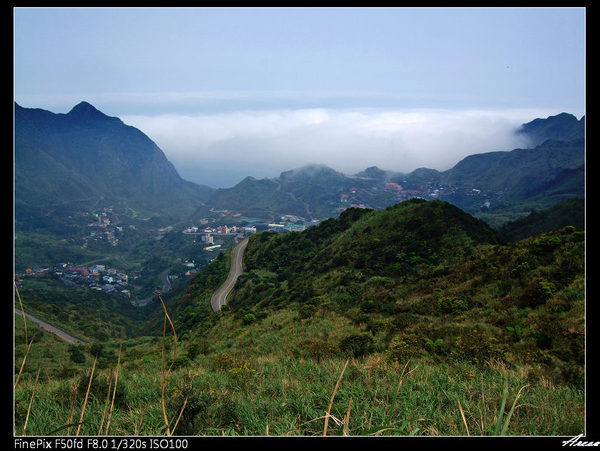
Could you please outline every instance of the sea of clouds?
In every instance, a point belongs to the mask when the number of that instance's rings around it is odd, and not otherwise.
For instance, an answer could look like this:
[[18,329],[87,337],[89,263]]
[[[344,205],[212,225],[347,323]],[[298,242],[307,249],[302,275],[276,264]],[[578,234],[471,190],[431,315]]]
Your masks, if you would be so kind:
[[351,109],[305,108],[295,109],[250,110],[195,114],[124,115],[120,117],[126,124],[135,126],[148,135],[163,151],[184,179],[216,187],[231,187],[245,177],[277,177],[280,172],[310,164],[324,164],[347,174],[353,174],[371,166],[406,173],[420,167],[447,170],[468,155],[493,151],[506,151],[530,145],[523,136],[514,133],[521,125],[536,118],[560,113],[529,109],[473,110],[414,109],[398,110],[373,108]]

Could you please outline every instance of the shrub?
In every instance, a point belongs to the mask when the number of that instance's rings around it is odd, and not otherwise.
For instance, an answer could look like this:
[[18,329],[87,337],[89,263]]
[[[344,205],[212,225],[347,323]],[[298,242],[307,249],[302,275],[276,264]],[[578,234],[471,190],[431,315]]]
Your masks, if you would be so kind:
[[543,279],[533,279],[524,290],[520,297],[520,305],[523,307],[531,307],[533,308],[543,304],[555,294],[556,288],[554,284]]
[[191,362],[190,358],[186,355],[179,355],[181,356],[177,356],[177,357],[173,363],[172,367],[175,369],[181,368],[189,366]]
[[256,316],[250,312],[242,317],[242,322],[244,325],[248,325],[256,321]]
[[458,314],[466,311],[471,308],[470,302],[466,300],[459,298],[443,298],[438,301],[438,305],[443,313]]
[[549,236],[545,235],[538,238],[533,242],[532,247],[533,253],[538,255],[548,253],[552,251],[556,248],[561,245],[561,238],[558,236]]
[[234,365],[235,365],[235,359],[231,358],[227,353],[219,353],[214,356],[213,361],[213,365],[216,371],[226,371]]
[[83,353],[79,348],[80,347],[73,346],[69,348],[70,358],[70,360],[74,362],[75,363],[85,363],[86,359],[84,354]]
[[306,351],[309,357],[319,363],[324,359],[333,357],[336,352],[335,345],[327,341],[310,339],[305,341],[300,344],[300,347]]
[[420,353],[422,349],[422,342],[416,334],[407,334],[403,333],[393,338],[389,348],[386,353],[386,359],[390,361],[401,361],[412,357]]
[[204,339],[198,342],[193,342],[188,345],[187,350],[187,355],[190,360],[194,360],[199,354],[203,355],[209,352],[209,345],[207,340]]
[[360,332],[348,336],[343,339],[340,344],[339,347],[342,353],[347,356],[358,357],[362,356],[372,351],[373,345],[373,338],[371,334],[367,332]]
[[428,338],[425,341],[425,348],[429,353],[437,355],[448,355],[450,352],[450,348],[445,344],[443,339],[441,338],[434,340]]
[[496,338],[487,335],[477,329],[467,331],[455,339],[451,355],[455,360],[466,361],[474,364],[481,365],[493,358],[502,361],[504,358],[505,349]]
[[310,304],[303,304],[299,311],[299,314],[302,319],[306,319],[311,317],[316,313],[317,309],[318,308],[314,305]]

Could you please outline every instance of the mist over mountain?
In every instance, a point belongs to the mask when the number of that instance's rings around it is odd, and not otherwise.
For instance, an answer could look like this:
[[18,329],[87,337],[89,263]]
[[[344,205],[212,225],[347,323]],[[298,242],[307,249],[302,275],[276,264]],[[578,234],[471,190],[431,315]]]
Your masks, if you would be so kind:
[[[270,210],[272,215],[287,214],[321,218],[335,216],[351,205],[379,209],[413,197],[446,200],[473,214],[511,208],[520,204],[526,211],[527,205],[546,208],[557,202],[571,198],[583,198],[585,186],[584,118],[577,120],[574,116],[564,113],[544,119],[536,119],[520,127],[516,133],[531,142],[541,142],[533,147],[474,154],[461,159],[450,169],[443,171],[427,168],[419,168],[407,174],[373,166],[352,175],[345,174],[323,164],[309,165],[282,172],[279,177],[259,180],[250,178],[231,188],[219,190],[206,203],[220,209],[230,209],[251,215],[257,212],[253,199],[260,199],[260,210],[264,212]],[[275,192],[279,199],[288,202],[269,202]],[[249,192],[253,193],[250,198],[244,194]]]
[[193,114],[131,115],[123,117],[125,121],[139,128],[154,139],[186,179],[218,188],[231,187],[248,175],[258,178],[272,178],[287,170],[311,164],[324,164],[346,174],[354,174],[371,166],[407,173],[421,166],[446,171],[462,158],[474,153],[527,147],[529,143],[525,136],[514,132],[524,123],[545,115],[545,110],[465,110],[422,108],[297,108],[282,109],[243,110],[232,112],[205,112]]
[[372,166],[354,174],[346,174],[323,164],[312,164],[281,172],[278,177],[258,179],[250,174],[232,188],[216,190],[184,180],[154,141],[135,127],[126,125],[118,117],[109,117],[86,102],[81,102],[66,114],[57,114],[40,109],[24,108],[15,103],[15,203],[19,218],[35,215],[69,202],[118,202],[129,208],[182,217],[202,217],[212,210],[230,210],[250,217],[275,218],[279,215],[290,214],[308,219],[333,217],[352,205],[380,209],[413,197],[446,200],[471,213],[495,210],[530,201],[534,201],[545,208],[559,201],[584,195],[584,152],[585,120],[566,113],[530,121],[518,128],[514,134],[531,143],[539,143],[529,147],[468,155],[446,171],[422,167],[408,173],[397,172],[391,167]]

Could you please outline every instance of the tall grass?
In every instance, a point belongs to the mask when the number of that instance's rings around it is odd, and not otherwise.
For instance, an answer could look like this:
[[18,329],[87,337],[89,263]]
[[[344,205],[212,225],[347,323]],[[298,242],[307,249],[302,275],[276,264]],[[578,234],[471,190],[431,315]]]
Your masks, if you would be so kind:
[[[16,432],[25,435],[81,434],[90,435],[245,435],[264,436],[307,435],[315,436],[412,435],[472,436],[477,435],[576,435],[582,432],[584,423],[583,392],[545,379],[532,379],[526,369],[503,366],[493,361],[477,366],[463,362],[443,363],[415,359],[392,363],[377,353],[360,358],[332,357],[309,358],[291,341],[249,358],[244,357],[245,346],[237,348],[234,342],[215,351],[207,350],[187,360],[164,302],[162,338],[138,340],[119,345],[116,364],[101,368],[97,359],[79,366],[86,376],[49,377],[40,365],[32,372],[26,369],[34,360],[24,360],[19,371],[22,375],[15,387]],[[26,343],[19,343],[21,352],[31,357],[47,338],[42,334],[37,345],[33,346],[29,328]],[[283,312],[277,319],[297,331],[301,327]],[[270,324],[256,325],[245,337],[259,337]],[[342,331],[331,329],[331,335],[342,336]],[[51,352],[58,352],[61,346],[55,345]],[[215,365],[221,355],[221,366]]]

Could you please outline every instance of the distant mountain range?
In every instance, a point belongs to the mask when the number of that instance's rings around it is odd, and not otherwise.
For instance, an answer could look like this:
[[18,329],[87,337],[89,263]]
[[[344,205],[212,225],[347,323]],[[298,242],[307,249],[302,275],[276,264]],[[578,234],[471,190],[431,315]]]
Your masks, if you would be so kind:
[[524,124],[516,133],[526,136],[531,141],[531,148],[477,154],[466,157],[447,171],[419,168],[407,174],[371,167],[353,175],[347,175],[322,165],[312,165],[283,172],[275,179],[246,178],[232,188],[218,190],[183,180],[158,146],[141,131],[101,112],[87,102],[81,102],[65,115],[15,105],[15,212],[20,218],[38,215],[71,203],[94,204],[100,199],[107,203],[114,202],[145,213],[183,218],[200,218],[217,211],[227,210],[251,217],[273,219],[285,214],[320,219],[336,216],[350,206],[380,209],[414,197],[445,200],[472,214],[501,210],[517,205],[545,208],[565,199],[584,197],[585,151],[585,116],[579,120],[572,115],[564,113]]
[[232,188],[216,190],[206,203],[214,209],[228,209],[252,216],[290,214],[320,218],[334,216],[352,205],[380,209],[413,197],[446,200],[471,213],[500,210],[514,205],[531,203],[544,208],[565,199],[584,197],[585,152],[585,117],[578,120],[573,115],[562,113],[545,119],[536,119],[522,126],[517,132],[529,138],[533,148],[475,154],[464,158],[448,171],[420,168],[407,174],[371,167],[354,175],[346,175],[325,166],[312,165],[284,172],[277,178],[259,180],[249,177]]
[[183,180],[158,146],[140,130],[125,124],[118,118],[105,115],[87,102],[81,102],[66,114],[57,114],[40,109],[24,108],[15,103],[14,157],[15,165],[15,205],[17,212],[51,209],[75,202],[85,205],[103,199],[107,202],[123,203],[136,210],[184,216],[188,215],[207,199],[213,189]]

